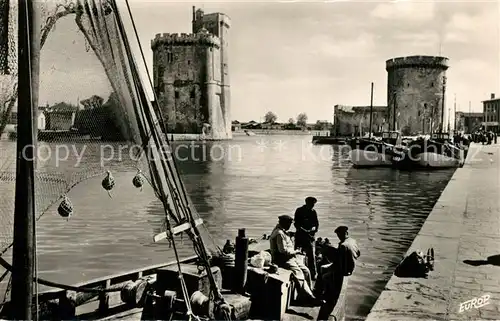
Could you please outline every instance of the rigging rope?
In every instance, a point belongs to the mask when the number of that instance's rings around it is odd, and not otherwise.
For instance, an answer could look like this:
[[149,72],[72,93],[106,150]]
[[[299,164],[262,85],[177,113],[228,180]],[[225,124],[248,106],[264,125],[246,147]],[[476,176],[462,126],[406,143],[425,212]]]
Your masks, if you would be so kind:
[[[192,312],[189,296],[183,275],[175,241],[172,232],[172,228],[170,222],[170,217],[175,217],[172,212],[168,203],[168,199],[162,189],[161,191],[162,196],[161,200],[164,206],[166,214],[166,219],[167,227],[174,251],[178,267],[180,281],[189,319],[193,318],[200,320]],[[131,49],[124,28],[118,8],[115,1],[112,1],[116,16],[119,29],[122,35],[129,62],[131,66],[132,75],[137,92],[145,106],[148,106],[148,100],[143,89],[139,84],[141,84],[141,80],[138,74],[138,70],[134,60],[133,59]],[[153,139],[162,152],[161,140],[158,136],[158,133],[154,130],[156,127],[150,110],[147,111],[143,109],[142,111],[148,122]],[[166,175],[166,181],[170,191],[173,193],[176,199],[178,198],[177,194],[177,190],[173,188],[169,179],[170,176],[173,176],[171,171],[170,162],[159,161]],[[174,205],[178,211],[178,204],[174,201]],[[161,184],[161,179],[156,182]],[[194,222],[191,217],[192,225]],[[166,166],[170,170],[168,172]],[[187,217],[188,221],[190,217]]]
[[[207,274],[212,288],[215,292],[216,300],[224,302],[224,300],[216,284],[208,261],[209,259],[202,239],[198,229],[195,224],[192,212],[189,206],[189,201],[187,197],[187,193],[185,188],[178,176],[179,170],[175,161],[175,160],[172,161],[174,170],[170,167],[170,162],[166,162],[170,171],[178,175],[172,175],[174,179],[174,183],[178,189],[172,189],[176,197],[176,201],[179,201],[177,193],[179,186],[185,203],[179,202],[186,218],[192,227],[190,233],[189,233],[195,246],[199,246],[197,253],[200,257],[205,265]],[[135,23],[128,0],[125,1],[139,47],[142,59],[144,63],[150,86],[154,88],[149,70],[146,63],[144,53],[139,38]],[[155,102],[159,101],[153,89],[154,100]],[[168,144],[168,136],[165,130],[165,138]],[[162,118],[163,125],[166,127],[165,123]],[[161,117],[161,113],[158,113],[158,117]],[[119,16],[119,12],[117,12],[117,16]],[[117,10],[116,4],[115,7]]]

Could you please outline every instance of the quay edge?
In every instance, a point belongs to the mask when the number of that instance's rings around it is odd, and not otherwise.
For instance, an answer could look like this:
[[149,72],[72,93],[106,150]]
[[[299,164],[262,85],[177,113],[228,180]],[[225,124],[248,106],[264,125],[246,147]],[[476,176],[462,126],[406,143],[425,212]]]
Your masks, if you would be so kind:
[[[413,320],[498,320],[500,313],[500,203],[500,145],[484,145],[472,144],[463,168],[457,169],[444,191],[426,220],[407,253],[417,250],[424,251],[432,247],[435,251],[435,266],[427,278],[399,278],[393,275],[367,317],[366,321]],[[460,304],[487,294],[491,296],[488,305],[460,312]]]

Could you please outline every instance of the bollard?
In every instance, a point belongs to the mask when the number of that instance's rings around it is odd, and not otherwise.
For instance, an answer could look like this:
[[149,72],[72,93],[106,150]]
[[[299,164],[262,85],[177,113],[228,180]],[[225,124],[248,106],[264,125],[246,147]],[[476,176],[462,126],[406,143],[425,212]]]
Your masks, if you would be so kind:
[[244,290],[246,282],[247,277],[248,259],[248,253],[249,241],[245,234],[245,229],[238,229],[238,236],[236,237],[235,248],[235,270],[233,280],[233,286],[232,290],[237,293],[244,294]]

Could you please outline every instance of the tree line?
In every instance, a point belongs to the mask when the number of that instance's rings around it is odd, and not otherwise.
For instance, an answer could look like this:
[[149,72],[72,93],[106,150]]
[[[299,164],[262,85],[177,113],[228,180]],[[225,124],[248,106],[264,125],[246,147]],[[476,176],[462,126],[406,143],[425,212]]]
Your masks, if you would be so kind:
[[[307,125],[308,117],[306,113],[301,113],[295,118],[289,118],[288,123],[284,124],[285,129],[303,129],[308,127]],[[275,124],[278,118],[278,117],[273,111],[268,111],[263,118],[265,123]],[[313,126],[315,130],[325,130],[329,129],[329,123],[318,120],[314,126]]]

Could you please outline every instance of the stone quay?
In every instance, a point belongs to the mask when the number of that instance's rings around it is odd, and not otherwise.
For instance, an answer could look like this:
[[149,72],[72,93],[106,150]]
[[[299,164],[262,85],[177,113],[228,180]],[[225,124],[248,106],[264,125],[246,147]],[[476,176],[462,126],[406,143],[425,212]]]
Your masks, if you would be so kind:
[[400,278],[393,275],[368,316],[366,321],[441,320],[499,320],[500,314],[500,145],[486,145],[472,144],[463,168],[458,168],[406,254],[419,250],[424,252],[431,247],[435,250],[435,269],[429,273],[428,278]]

